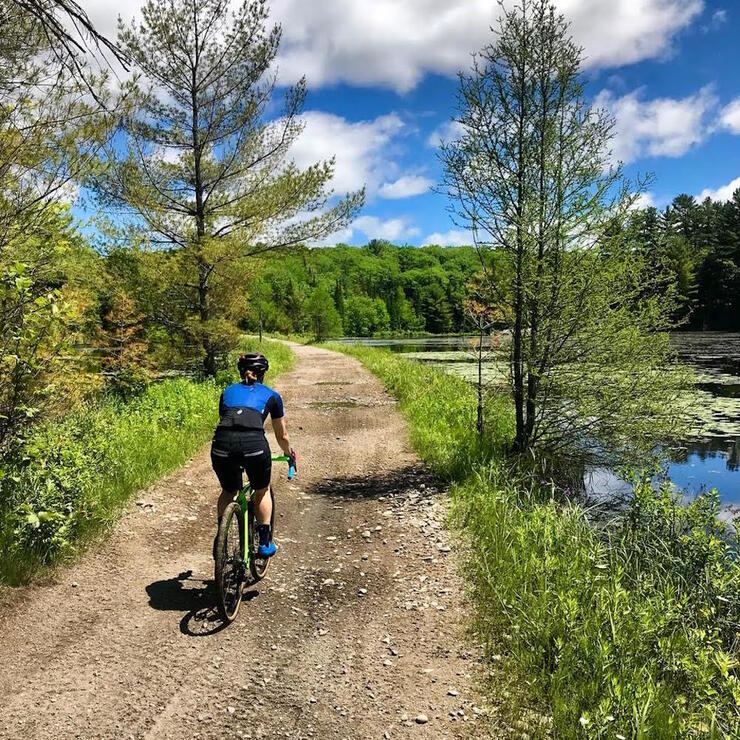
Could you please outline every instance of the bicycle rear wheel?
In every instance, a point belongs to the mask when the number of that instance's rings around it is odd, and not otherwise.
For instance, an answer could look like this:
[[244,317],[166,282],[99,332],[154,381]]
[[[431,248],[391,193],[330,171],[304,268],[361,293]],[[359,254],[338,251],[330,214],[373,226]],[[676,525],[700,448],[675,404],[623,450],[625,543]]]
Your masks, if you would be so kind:
[[[249,543],[251,549],[250,568],[254,582],[261,580],[266,575],[271,558],[261,558],[257,556],[259,545],[258,523],[257,522],[254,502],[250,500],[248,513]],[[275,506],[275,496],[271,486],[269,491],[272,501],[272,511],[270,523],[272,535],[274,538]]]
[[244,515],[238,503],[232,502],[226,507],[217,536],[215,568],[215,582],[217,594],[217,604],[219,613],[223,621],[230,622],[236,617],[242,598],[242,589],[246,574],[244,565],[243,520]]

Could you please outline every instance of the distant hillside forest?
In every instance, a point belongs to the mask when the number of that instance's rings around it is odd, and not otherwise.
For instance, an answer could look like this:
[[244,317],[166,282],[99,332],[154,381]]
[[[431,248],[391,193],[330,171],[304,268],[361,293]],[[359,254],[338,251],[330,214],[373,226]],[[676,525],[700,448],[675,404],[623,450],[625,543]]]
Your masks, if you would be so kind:
[[[469,331],[463,306],[471,279],[481,271],[481,262],[474,247],[400,247],[381,240],[374,240],[364,247],[339,246],[308,249],[289,255],[273,255],[263,260],[261,267],[247,282],[251,298],[243,328],[273,332],[312,332],[319,335],[370,336],[387,332],[455,333]],[[644,253],[648,269],[665,272],[665,287],[676,291],[680,307],[675,318],[683,330],[740,330],[740,189],[727,204],[706,200],[699,204],[692,196],[680,195],[662,213],[653,207],[636,211],[623,233]],[[488,252],[487,264],[495,273],[498,263],[495,252]]]
[[481,270],[481,262],[474,247],[400,247],[381,240],[374,240],[364,247],[341,245],[303,250],[296,254],[271,256],[265,259],[262,268],[252,278],[250,287],[253,297],[245,328],[257,330],[261,319],[264,330],[274,332],[311,332],[323,336],[370,336],[387,332],[412,333],[452,333],[466,330],[463,303],[471,277]]

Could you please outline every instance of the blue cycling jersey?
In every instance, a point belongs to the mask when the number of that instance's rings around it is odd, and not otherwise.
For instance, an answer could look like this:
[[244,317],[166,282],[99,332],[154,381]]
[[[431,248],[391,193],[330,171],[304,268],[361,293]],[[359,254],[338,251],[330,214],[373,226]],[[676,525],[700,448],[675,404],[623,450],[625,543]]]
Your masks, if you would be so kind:
[[281,396],[274,390],[260,383],[249,384],[243,383],[236,383],[229,386],[222,392],[219,404],[219,419],[218,430],[251,431],[263,432],[263,424],[269,414],[273,420],[282,418],[284,414],[284,408]]

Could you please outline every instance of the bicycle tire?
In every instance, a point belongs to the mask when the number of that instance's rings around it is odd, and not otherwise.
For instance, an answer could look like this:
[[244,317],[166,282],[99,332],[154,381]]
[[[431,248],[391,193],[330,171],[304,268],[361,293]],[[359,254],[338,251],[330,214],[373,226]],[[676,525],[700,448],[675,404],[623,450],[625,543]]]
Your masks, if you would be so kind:
[[[254,583],[264,578],[268,570],[271,558],[261,558],[257,557],[257,553],[259,545],[259,537],[257,529],[257,522],[253,502],[250,501],[249,506],[248,518],[249,534],[249,541],[251,549],[250,568]],[[272,535],[274,538],[275,506],[275,500],[274,491],[270,485],[269,494],[272,500],[272,511],[270,523]]]
[[218,611],[223,621],[229,623],[233,621],[237,615],[242,598],[242,590],[245,579],[243,531],[243,512],[238,503],[232,502],[225,509],[218,532],[216,545],[215,578]]

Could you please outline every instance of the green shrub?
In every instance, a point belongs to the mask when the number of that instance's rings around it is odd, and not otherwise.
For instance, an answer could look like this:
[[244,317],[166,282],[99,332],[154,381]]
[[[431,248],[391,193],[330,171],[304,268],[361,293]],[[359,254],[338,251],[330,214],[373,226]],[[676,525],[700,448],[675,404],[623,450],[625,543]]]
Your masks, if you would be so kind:
[[738,599],[740,568],[717,520],[716,495],[703,496],[685,506],[667,486],[656,493],[649,482],[639,483],[630,513],[601,530],[588,521],[579,505],[562,505],[554,497],[544,500],[540,491],[527,490],[525,480],[511,480],[510,472],[495,464],[453,489],[455,518],[473,545],[468,569],[474,586],[478,630],[498,652],[504,644],[516,666],[551,707],[557,737],[711,737],[736,737],[740,729],[737,702],[740,698],[735,644],[740,606]]
[[[17,584],[25,581],[42,566],[64,559],[73,554],[88,535],[97,532],[113,523],[130,496],[181,464],[208,440],[217,421],[217,402],[221,386],[212,381],[196,382],[186,379],[174,379],[151,385],[135,398],[107,397],[67,415],[61,420],[37,426],[24,445],[4,460],[0,475],[0,583]],[[286,345],[266,340],[260,347],[270,358],[271,368],[266,382],[292,365],[293,354]],[[242,351],[255,351],[256,340],[244,339]],[[232,382],[236,375],[236,369],[222,380]]]
[[73,554],[77,544],[85,535],[99,530],[112,522],[129,496],[180,464],[206,441],[216,421],[218,390],[214,383],[196,383],[181,378],[149,386],[144,392],[129,401],[108,397],[69,414],[64,419],[37,427],[21,450],[17,451],[13,459],[4,461],[4,474],[0,484],[2,507],[0,511],[0,582],[16,584],[25,580],[39,567]]

